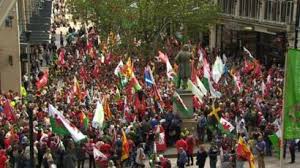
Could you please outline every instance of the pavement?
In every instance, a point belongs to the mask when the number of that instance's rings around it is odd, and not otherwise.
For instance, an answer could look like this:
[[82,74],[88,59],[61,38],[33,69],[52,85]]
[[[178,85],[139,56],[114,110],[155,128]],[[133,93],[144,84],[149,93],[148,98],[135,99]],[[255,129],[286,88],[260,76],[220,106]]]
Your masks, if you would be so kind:
[[[164,157],[166,157],[171,161],[172,167],[172,168],[176,168],[177,167],[176,164],[177,159],[176,156],[176,148],[169,148],[163,153]],[[280,161],[278,157],[272,156],[273,157],[266,156],[265,159],[265,168],[279,168],[280,166]],[[287,154],[286,158],[283,162],[284,168],[300,168],[300,161],[297,162],[297,158],[300,158],[300,152],[296,152],[296,163],[292,164],[289,164],[290,160],[290,155],[288,151],[288,149],[286,154]],[[221,161],[220,156],[218,157],[217,168],[221,168]],[[209,163],[209,156],[206,160],[205,168],[210,168]],[[244,168],[249,168],[248,162],[245,162],[244,164]],[[192,166],[187,166],[187,168],[197,168],[196,164]],[[204,145],[207,150],[209,146],[210,145]],[[256,167],[258,168],[257,161],[256,163]],[[194,164],[195,162],[196,156],[195,158],[194,156]],[[196,150],[193,152],[196,153]],[[147,166],[149,166],[148,164]]]

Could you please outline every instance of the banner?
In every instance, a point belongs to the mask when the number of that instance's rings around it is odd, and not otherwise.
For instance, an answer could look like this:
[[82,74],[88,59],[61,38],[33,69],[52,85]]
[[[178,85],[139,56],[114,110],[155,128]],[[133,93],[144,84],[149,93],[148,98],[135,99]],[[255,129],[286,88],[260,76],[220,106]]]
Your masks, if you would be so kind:
[[288,55],[286,60],[285,75],[285,81],[284,88],[285,86],[284,101],[284,139],[296,139],[300,138],[300,50],[291,49],[288,51]]

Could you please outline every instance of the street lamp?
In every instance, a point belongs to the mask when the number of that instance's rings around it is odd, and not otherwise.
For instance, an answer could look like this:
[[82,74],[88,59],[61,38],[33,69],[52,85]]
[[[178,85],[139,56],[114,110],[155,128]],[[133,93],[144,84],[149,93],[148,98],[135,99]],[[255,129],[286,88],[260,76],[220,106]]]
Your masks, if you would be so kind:
[[30,60],[31,62],[30,55],[30,43],[31,31],[26,31],[25,34],[25,38],[27,45],[27,72],[29,76],[30,68]]
[[27,107],[26,105],[28,116],[29,114],[29,132],[30,148],[30,167],[35,167],[34,164],[35,166],[34,159],[34,150],[33,133],[33,104],[32,104],[34,100],[34,98],[33,94],[29,91],[27,92],[29,92],[26,99],[27,99]]

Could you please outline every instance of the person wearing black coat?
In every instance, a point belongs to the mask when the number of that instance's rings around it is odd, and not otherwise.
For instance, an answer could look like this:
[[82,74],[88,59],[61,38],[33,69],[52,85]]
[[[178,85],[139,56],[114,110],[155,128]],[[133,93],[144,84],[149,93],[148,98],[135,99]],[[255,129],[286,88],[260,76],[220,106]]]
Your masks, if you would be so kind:
[[208,155],[208,154],[205,149],[205,147],[201,145],[198,152],[197,151],[196,158],[196,165],[198,165],[198,168],[204,168],[205,166],[206,159]]

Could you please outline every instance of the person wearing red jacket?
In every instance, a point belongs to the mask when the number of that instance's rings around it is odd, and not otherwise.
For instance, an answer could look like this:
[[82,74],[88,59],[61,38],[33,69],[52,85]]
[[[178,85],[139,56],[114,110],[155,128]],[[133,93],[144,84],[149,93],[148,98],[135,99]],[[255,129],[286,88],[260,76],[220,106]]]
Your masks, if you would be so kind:
[[186,151],[187,149],[187,145],[186,141],[182,138],[178,140],[177,139],[176,146],[177,151],[179,154],[179,149],[182,148]]
[[190,161],[191,161],[191,165],[193,165],[194,161],[193,156],[194,147],[195,143],[195,140],[192,134],[190,134],[186,139],[187,146],[187,150],[186,150],[188,158],[188,165],[190,165]]
[[8,167],[6,166],[8,159],[6,155],[4,150],[0,150],[0,168],[4,168]]

